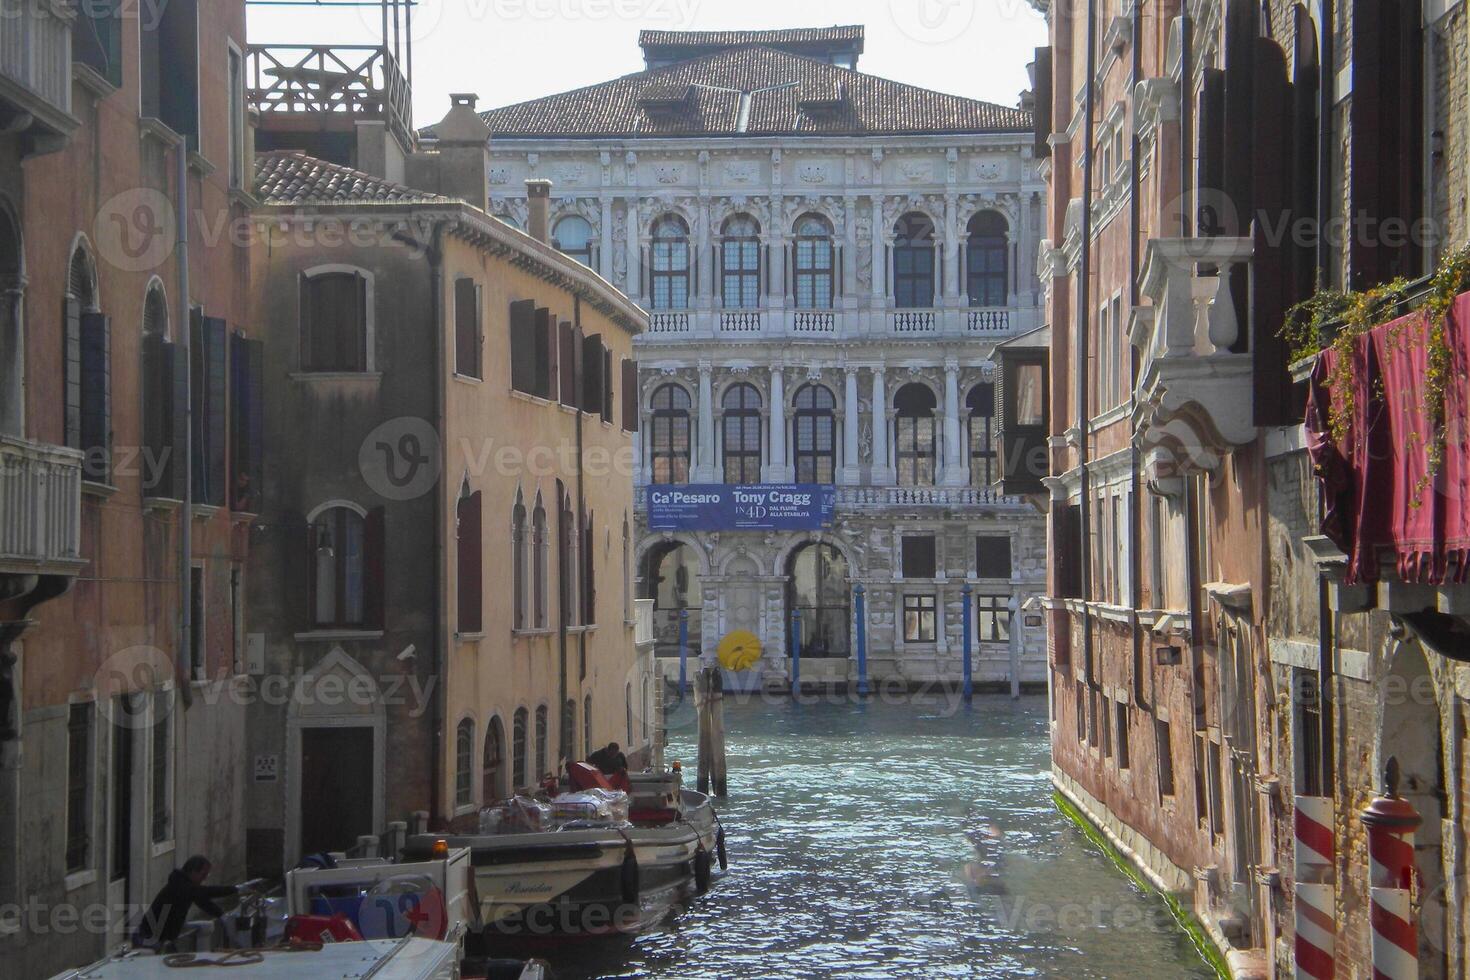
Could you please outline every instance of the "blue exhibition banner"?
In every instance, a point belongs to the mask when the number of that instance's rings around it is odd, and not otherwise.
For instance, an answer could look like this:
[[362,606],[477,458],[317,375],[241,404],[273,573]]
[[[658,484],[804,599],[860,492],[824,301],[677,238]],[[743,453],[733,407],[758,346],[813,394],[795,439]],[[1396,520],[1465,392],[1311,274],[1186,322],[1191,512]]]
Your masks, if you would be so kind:
[[702,485],[653,485],[648,488],[648,527],[655,531],[804,530],[819,530],[832,526],[836,500],[836,488],[829,485],[739,485],[706,484]]

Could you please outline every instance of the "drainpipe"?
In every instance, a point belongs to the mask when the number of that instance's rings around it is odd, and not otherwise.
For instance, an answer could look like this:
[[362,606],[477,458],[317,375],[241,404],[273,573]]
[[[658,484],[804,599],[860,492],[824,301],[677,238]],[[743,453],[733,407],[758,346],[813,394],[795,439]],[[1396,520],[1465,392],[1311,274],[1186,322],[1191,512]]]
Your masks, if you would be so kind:
[[1086,41],[1087,47],[1084,110],[1084,134],[1082,188],[1081,245],[1077,289],[1076,334],[1076,358],[1074,369],[1080,479],[1080,529],[1083,558],[1081,562],[1084,661],[1088,669],[1088,684],[1094,683],[1097,667],[1093,662],[1093,645],[1089,604],[1092,600],[1092,573],[1089,549],[1091,538],[1089,456],[1088,362],[1092,224],[1091,216],[1095,129],[1095,80],[1097,65],[1095,38],[1097,29],[1097,3],[1089,3],[1086,24]]
[[[1141,600],[1142,536],[1142,507],[1144,490],[1140,480],[1140,456],[1136,440],[1130,439],[1130,476],[1129,577],[1130,587],[1128,599],[1130,607],[1136,610]],[[1140,271],[1139,239],[1138,232],[1141,225],[1140,185],[1141,181],[1140,143],[1135,129],[1130,156],[1130,213],[1129,294],[1130,308],[1137,308],[1140,298],[1138,282]],[[1135,616],[1132,630],[1134,677],[1133,699],[1142,701],[1144,689],[1142,673],[1147,672],[1151,703],[1153,690],[1153,671],[1146,659],[1143,631]],[[1142,17],[1134,16],[1131,43],[1130,93],[1135,90],[1142,72],[1141,46],[1143,38]],[[1136,406],[1136,395],[1139,379],[1140,358],[1130,342],[1126,349],[1129,355],[1130,373],[1129,416]]]
[[[1332,124],[1335,101],[1336,78],[1334,65],[1335,45],[1334,18],[1335,14],[1333,0],[1320,0],[1322,11],[1319,27],[1321,39],[1319,45],[1319,116],[1318,139],[1318,217],[1319,227],[1327,222],[1332,209],[1332,196],[1331,161],[1335,150]],[[1316,261],[1320,288],[1330,283],[1331,252],[1326,235],[1318,234]]]
[[192,311],[190,299],[190,267],[188,221],[188,186],[187,141],[181,141],[176,148],[176,250],[180,314],[178,340],[184,365],[184,395],[182,409],[185,415],[184,444],[175,465],[182,468],[183,496],[180,511],[179,555],[180,601],[178,652],[179,662],[183,669],[180,690],[186,708],[192,699],[189,685],[192,678],[192,508],[193,504],[192,465],[192,437],[194,421],[192,407]]
[[[428,659],[428,677],[436,682],[432,702],[431,735],[428,744],[432,784],[429,799],[429,827],[438,827],[443,811],[440,803],[444,774],[444,722],[447,694],[443,668],[449,647],[448,605],[444,591],[448,550],[444,522],[446,511],[444,504],[449,485],[447,471],[441,468],[440,480],[433,495],[434,559],[431,585],[435,603],[434,632]],[[430,323],[434,325],[435,368],[432,372],[433,428],[439,438],[442,454],[447,391],[442,375],[445,368],[447,324],[443,323],[444,309],[441,294],[443,286],[443,238],[448,222],[436,222],[426,254],[430,273]]]

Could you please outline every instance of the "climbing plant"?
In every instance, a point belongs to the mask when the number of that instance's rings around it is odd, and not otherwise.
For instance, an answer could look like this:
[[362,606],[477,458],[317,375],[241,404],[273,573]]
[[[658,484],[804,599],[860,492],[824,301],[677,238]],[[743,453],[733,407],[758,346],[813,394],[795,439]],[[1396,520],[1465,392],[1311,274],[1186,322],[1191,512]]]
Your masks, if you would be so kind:
[[[1322,290],[1288,311],[1280,334],[1291,347],[1293,361],[1330,349],[1336,354],[1325,382],[1331,396],[1328,423],[1334,441],[1346,438],[1357,407],[1353,371],[1353,354],[1357,339],[1390,319],[1407,304],[1412,290],[1410,281],[1400,278],[1368,290],[1349,292]],[[1470,244],[1446,255],[1425,290],[1406,311],[1423,313],[1422,317],[1403,316],[1395,327],[1390,350],[1404,341],[1422,343],[1426,350],[1427,364],[1421,390],[1423,415],[1432,431],[1409,434],[1410,443],[1425,446],[1427,468],[1415,491],[1420,496],[1443,465],[1446,439],[1446,400],[1453,373],[1453,354],[1447,335],[1449,314],[1457,296],[1470,289]],[[1420,330],[1419,336],[1405,336],[1412,328]]]

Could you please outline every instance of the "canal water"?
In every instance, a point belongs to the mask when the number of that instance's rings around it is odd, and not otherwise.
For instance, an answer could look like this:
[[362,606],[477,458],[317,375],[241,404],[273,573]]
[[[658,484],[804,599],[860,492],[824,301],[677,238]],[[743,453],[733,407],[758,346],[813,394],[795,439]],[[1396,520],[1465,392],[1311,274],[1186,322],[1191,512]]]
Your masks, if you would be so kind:
[[[601,978],[928,978],[932,977],[1213,978],[1161,899],[1135,886],[1052,805],[1044,698],[977,697],[968,709],[942,698],[855,704],[836,694],[822,701],[812,694],[804,704],[756,697],[726,702],[730,796],[719,809],[728,834],[730,869],[706,895],[675,911],[663,925],[632,940],[550,956],[558,980]],[[667,760],[686,760],[691,782],[696,754],[692,718],[673,712]]]

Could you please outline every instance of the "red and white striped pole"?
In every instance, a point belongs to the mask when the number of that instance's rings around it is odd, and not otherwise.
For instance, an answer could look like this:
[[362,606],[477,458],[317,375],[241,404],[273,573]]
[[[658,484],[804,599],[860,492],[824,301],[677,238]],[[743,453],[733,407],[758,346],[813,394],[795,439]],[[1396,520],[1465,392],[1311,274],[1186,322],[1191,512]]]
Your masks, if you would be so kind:
[[1390,760],[1387,773],[1385,795],[1374,799],[1360,816],[1368,832],[1372,942],[1371,951],[1374,980],[1418,980],[1418,934],[1412,911],[1412,894],[1415,872],[1414,835],[1422,820],[1411,804],[1397,795],[1398,774],[1396,760]]
[[1296,797],[1294,803],[1294,959],[1296,980],[1333,980],[1335,973],[1335,867],[1334,800],[1322,797]]

